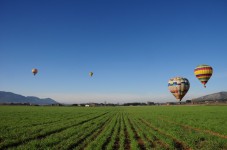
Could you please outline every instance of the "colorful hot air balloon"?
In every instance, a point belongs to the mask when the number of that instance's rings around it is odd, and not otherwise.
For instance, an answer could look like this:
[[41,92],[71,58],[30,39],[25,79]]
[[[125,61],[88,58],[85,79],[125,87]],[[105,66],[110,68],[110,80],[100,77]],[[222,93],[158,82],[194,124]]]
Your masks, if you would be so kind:
[[213,68],[211,66],[207,65],[201,65],[197,66],[194,70],[194,73],[195,75],[200,81],[204,86],[206,89],[206,84],[212,75],[213,71]]
[[89,72],[90,77],[94,76],[93,75],[93,72]]
[[32,72],[34,75],[34,76],[38,73],[38,69],[34,68],[33,67]]
[[171,78],[168,83],[168,88],[172,94],[176,97],[177,100],[181,101],[184,96],[185,96],[188,91],[190,87],[190,83],[189,83],[188,79],[181,77],[173,77],[175,78]]

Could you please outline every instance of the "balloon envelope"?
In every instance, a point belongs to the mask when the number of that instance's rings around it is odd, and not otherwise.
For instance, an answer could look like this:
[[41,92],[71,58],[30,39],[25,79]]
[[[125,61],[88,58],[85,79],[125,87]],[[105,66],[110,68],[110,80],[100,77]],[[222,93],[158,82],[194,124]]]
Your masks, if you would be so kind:
[[198,80],[200,80],[200,81],[204,86],[205,88],[206,86],[206,84],[212,75],[213,73],[213,68],[211,66],[207,65],[201,65],[197,66],[194,70],[194,73]]
[[89,74],[91,78],[93,76],[93,72],[91,72]]
[[34,68],[33,67],[32,72],[35,76],[38,72],[38,69]]
[[175,78],[171,78],[168,83],[168,88],[173,95],[174,95],[177,100],[181,101],[184,96],[185,96],[188,91],[190,87],[190,83],[189,83],[188,79],[181,77],[173,77]]

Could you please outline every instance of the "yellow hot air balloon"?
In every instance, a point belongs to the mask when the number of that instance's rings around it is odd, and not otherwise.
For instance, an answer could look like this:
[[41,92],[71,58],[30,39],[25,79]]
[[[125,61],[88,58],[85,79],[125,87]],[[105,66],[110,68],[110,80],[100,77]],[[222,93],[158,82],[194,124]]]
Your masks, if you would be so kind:
[[94,76],[93,75],[93,72],[89,72],[90,77]]
[[32,72],[34,75],[34,76],[38,73],[38,69],[34,68],[33,67]]
[[212,75],[213,71],[213,68],[211,66],[207,65],[201,65],[197,66],[194,70],[194,73],[195,75],[200,81],[204,86],[206,89],[206,84]]
[[171,78],[168,83],[168,88],[173,95],[174,95],[177,100],[181,101],[184,96],[185,96],[188,91],[190,87],[190,83],[189,83],[188,79],[181,77],[173,77],[175,78]]

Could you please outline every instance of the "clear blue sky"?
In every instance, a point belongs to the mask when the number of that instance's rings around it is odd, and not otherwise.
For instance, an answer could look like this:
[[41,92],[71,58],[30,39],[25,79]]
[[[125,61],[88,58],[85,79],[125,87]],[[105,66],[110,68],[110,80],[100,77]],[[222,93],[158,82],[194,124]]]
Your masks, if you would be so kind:
[[[106,0],[88,1],[84,0],[72,1],[53,0],[48,1],[0,0],[0,90],[9,91],[27,96],[50,97],[64,103],[91,102],[124,102],[139,101],[144,102],[149,101],[176,101],[168,90],[167,83],[170,78],[176,76],[186,77],[191,82],[191,88],[183,100],[221,91],[227,91],[227,0],[195,0],[191,1],[173,0],[156,0],[138,1]],[[200,64],[207,64],[213,67],[214,73],[205,90],[201,84],[195,77],[193,72],[195,67]],[[31,68],[39,68],[39,73],[34,77],[31,72]],[[90,71],[94,72],[93,79],[88,76]]]

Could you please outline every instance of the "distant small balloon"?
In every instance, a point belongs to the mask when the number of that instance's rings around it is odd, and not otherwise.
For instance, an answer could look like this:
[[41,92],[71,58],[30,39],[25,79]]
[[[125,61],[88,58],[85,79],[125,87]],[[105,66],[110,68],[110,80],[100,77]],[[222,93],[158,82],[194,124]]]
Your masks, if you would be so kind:
[[213,68],[211,66],[207,65],[201,65],[197,66],[194,70],[194,73],[198,80],[200,80],[200,81],[204,86],[206,89],[206,84],[212,75],[213,73]]
[[32,72],[34,75],[34,76],[38,73],[38,69],[34,68],[33,67]]
[[188,91],[190,87],[190,83],[189,83],[188,79],[181,77],[173,77],[175,78],[171,78],[168,82],[168,88],[173,95],[174,95],[177,100],[181,101]]
[[93,72],[91,72],[89,74],[91,78],[93,76]]

